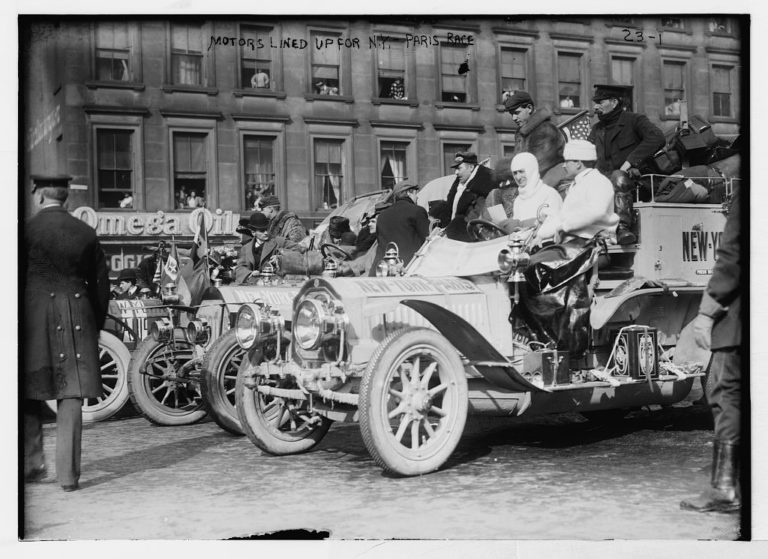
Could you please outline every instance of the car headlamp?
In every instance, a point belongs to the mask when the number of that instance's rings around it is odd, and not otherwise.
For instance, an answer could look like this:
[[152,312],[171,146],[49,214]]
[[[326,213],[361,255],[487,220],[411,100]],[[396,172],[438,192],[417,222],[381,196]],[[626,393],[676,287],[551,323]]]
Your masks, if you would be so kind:
[[152,323],[150,327],[150,334],[154,340],[162,343],[167,342],[171,339],[174,328],[173,322],[168,317],[162,317]]
[[323,340],[339,335],[348,323],[348,319],[341,306],[332,302],[326,302],[316,298],[307,298],[300,303],[296,310],[293,325],[293,335],[300,348],[307,350],[312,350],[318,348]]
[[192,320],[187,327],[187,337],[190,342],[199,345],[206,345],[210,339],[211,329],[206,320]]
[[240,307],[236,320],[235,333],[239,346],[244,349],[249,349],[264,341],[280,334],[284,327],[284,320],[278,310],[273,310],[261,303],[250,303]]

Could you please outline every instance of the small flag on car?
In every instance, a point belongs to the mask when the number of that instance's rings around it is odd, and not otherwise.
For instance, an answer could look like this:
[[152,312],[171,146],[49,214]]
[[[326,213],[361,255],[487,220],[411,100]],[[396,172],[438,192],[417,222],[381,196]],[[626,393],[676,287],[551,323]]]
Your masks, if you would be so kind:
[[591,123],[588,110],[583,110],[558,126],[563,133],[567,141],[576,140],[587,140],[591,130]]

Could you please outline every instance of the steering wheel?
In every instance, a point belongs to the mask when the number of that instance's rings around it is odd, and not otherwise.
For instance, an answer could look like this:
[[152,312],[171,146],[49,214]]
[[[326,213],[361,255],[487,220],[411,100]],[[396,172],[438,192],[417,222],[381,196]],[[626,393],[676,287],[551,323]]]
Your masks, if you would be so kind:
[[467,231],[470,237],[474,241],[481,241],[493,239],[508,235],[508,232],[501,228],[501,227],[490,221],[482,219],[472,219],[467,224]]
[[324,243],[320,248],[320,252],[324,258],[328,258],[337,262],[342,262],[347,261],[352,259],[351,255],[343,249],[337,245],[329,243]]

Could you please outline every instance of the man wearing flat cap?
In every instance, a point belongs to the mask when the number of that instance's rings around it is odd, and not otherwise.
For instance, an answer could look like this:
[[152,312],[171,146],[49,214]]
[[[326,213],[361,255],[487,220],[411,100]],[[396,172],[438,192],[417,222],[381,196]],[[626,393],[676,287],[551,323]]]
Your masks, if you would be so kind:
[[[393,191],[394,203],[388,208],[382,211],[378,218],[376,227],[377,243],[377,249],[373,262],[377,263],[383,258],[387,245],[392,241],[398,246],[399,256],[406,265],[421,246],[429,234],[429,220],[426,210],[415,203],[419,187],[416,183],[406,180],[395,184]],[[369,271],[369,275],[376,276],[376,268],[374,264]]]
[[557,242],[567,242],[571,239],[590,239],[600,231],[610,234],[615,231],[619,219],[614,210],[614,195],[612,183],[595,168],[597,156],[595,145],[585,140],[573,140],[565,144],[563,165],[566,177],[573,180],[559,212],[548,217],[537,232],[538,243],[553,239]]
[[68,213],[64,206],[69,192],[69,177],[46,179],[37,177],[32,197],[41,209],[26,224],[24,233],[26,256],[21,262],[24,291],[23,325],[24,361],[19,385],[23,388],[24,432],[24,468],[25,482],[41,481],[46,476],[41,418],[43,400],[57,400],[55,461],[57,481],[66,492],[79,489],[82,429],[82,404],[84,399],[103,397],[98,339],[106,318],[109,300],[109,282],[105,255],[93,228]]
[[432,206],[430,215],[438,219],[439,225],[446,228],[446,236],[452,239],[467,242],[471,240],[466,231],[466,225],[469,220],[479,218],[483,210],[485,197],[495,188],[492,171],[484,166],[478,164],[478,159],[476,154],[472,152],[460,152],[456,154],[452,167],[456,177],[448,193],[447,200]]
[[566,185],[562,164],[563,160],[562,153],[565,139],[562,133],[552,121],[553,113],[549,107],[537,108],[531,96],[526,91],[515,91],[504,99],[505,110],[510,113],[514,122],[519,126],[515,134],[515,143],[513,156],[525,152],[532,153],[538,160],[540,177],[544,183],[562,192]]
[[253,276],[258,276],[265,265],[269,262],[271,258],[280,254],[282,250],[290,250],[303,253],[307,248],[282,237],[271,238],[269,232],[270,222],[266,215],[260,212],[254,212],[249,218],[246,228],[252,232],[253,238],[241,248],[238,260],[234,271],[236,284],[246,283]]
[[295,213],[288,210],[281,210],[281,204],[279,198],[273,195],[270,195],[263,198],[261,203],[262,211],[270,221],[269,233],[271,238],[282,237],[294,242],[300,242],[306,237],[307,233],[306,229],[299,218]]
[[616,212],[621,220],[617,231],[617,243],[622,244],[630,244],[636,242],[636,235],[631,231],[632,221],[634,182],[630,177],[639,177],[641,173],[638,169],[645,160],[665,145],[665,137],[661,130],[644,115],[624,110],[623,105],[624,93],[620,88],[605,86],[597,86],[593,99],[595,112],[599,119],[590,132],[588,140],[595,144],[597,153],[597,169],[611,180],[614,187]]

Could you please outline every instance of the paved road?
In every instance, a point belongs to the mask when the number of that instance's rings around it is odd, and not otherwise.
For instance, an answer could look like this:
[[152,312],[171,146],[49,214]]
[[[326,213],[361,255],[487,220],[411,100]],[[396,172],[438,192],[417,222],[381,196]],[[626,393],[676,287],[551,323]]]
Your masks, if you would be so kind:
[[[333,539],[685,539],[736,539],[740,531],[737,515],[701,514],[679,511],[678,501],[697,492],[709,482],[711,424],[708,409],[685,402],[674,408],[636,411],[622,422],[600,427],[582,421],[580,416],[561,416],[520,422],[472,420],[455,455],[444,470],[423,477],[399,478],[384,475],[368,455],[356,425],[335,425],[315,452],[291,457],[271,457],[262,454],[246,437],[233,437],[209,421],[186,427],[156,427],[139,417],[88,425],[85,430],[81,491],[65,494],[53,480],[25,487],[25,538],[35,540],[66,539],[212,539],[245,538],[266,534],[293,537],[302,529]],[[54,425],[44,428],[49,470],[53,471]]]

